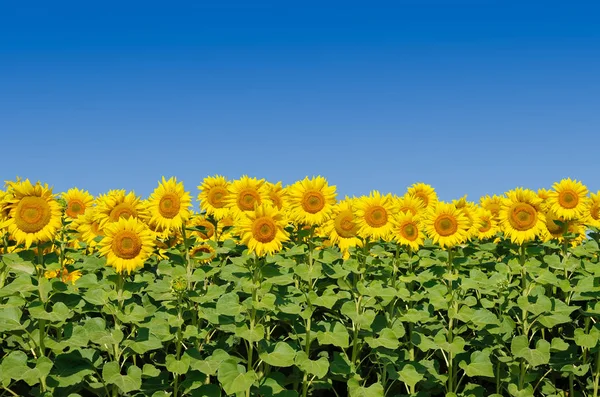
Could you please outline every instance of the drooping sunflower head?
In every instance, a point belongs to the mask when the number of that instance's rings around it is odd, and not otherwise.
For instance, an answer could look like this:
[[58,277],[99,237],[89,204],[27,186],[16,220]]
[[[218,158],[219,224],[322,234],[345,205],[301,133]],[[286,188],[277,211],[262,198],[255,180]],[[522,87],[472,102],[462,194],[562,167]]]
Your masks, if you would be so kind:
[[168,231],[175,230],[179,230],[191,214],[190,208],[191,204],[191,198],[190,193],[185,191],[183,183],[178,181],[173,177],[167,180],[163,176],[162,181],[149,197],[147,204],[148,212],[150,216],[149,223]]
[[66,192],[61,195],[62,199],[64,200],[66,205],[64,210],[66,218],[72,220],[77,219],[79,216],[84,214],[87,208],[93,204],[94,198],[88,191],[77,189],[79,188],[71,188]]
[[96,198],[96,209],[95,213],[96,219],[99,223],[102,230],[109,223],[113,223],[118,221],[122,218],[137,218],[148,219],[145,203],[133,192],[126,193],[126,190],[112,190],[105,194]]
[[333,208],[336,203],[336,186],[330,186],[325,178],[320,175],[311,179],[306,178],[291,185],[286,188],[287,196],[285,204],[289,218],[291,220],[307,226],[320,225],[330,218]]
[[142,267],[153,251],[154,243],[154,235],[147,225],[138,219],[133,217],[127,218],[119,218],[116,222],[108,223],[104,229],[105,237],[101,240],[99,251],[101,255],[106,257],[107,265],[114,267],[116,272],[121,274],[125,272],[129,274]]
[[285,188],[284,190],[280,181],[275,184],[271,183],[267,181],[265,184],[266,189],[268,193],[268,197],[272,205],[276,207],[280,210],[282,210],[286,201],[286,196],[287,194]]
[[498,219],[500,211],[504,197],[496,195],[491,196],[487,195],[480,198],[480,206],[485,209],[491,212],[494,218]]
[[204,216],[200,214],[194,214],[187,225],[187,227],[192,227],[200,230],[195,230],[190,233],[193,236],[199,241],[210,240],[214,236],[215,232],[215,225]]
[[227,215],[229,211],[227,207],[227,199],[229,195],[229,186],[230,184],[224,176],[218,175],[206,177],[198,188],[200,191],[198,198],[200,202],[200,207],[207,215],[211,215],[217,220],[221,219]]
[[417,217],[423,215],[426,211],[426,207],[423,200],[416,196],[409,194],[405,194],[404,196],[396,198],[394,204],[397,213],[404,212],[409,212]]
[[427,184],[423,183],[416,183],[411,186],[407,189],[407,194],[414,196],[421,200],[426,210],[435,206],[438,201],[437,195],[433,187]]
[[358,235],[364,238],[368,238],[372,240],[376,240],[381,239],[385,241],[391,241],[393,225],[391,221],[393,216],[397,212],[391,194],[382,195],[377,191],[372,191],[369,196],[364,196],[357,199],[355,207],[356,213],[357,223],[359,227]]
[[24,243],[27,250],[33,243],[51,241],[61,225],[61,210],[58,202],[52,193],[52,189],[38,182],[34,185],[27,179],[14,182],[7,182],[8,189],[4,199],[4,209],[9,211],[8,217],[2,224],[18,244]]
[[500,226],[505,235],[517,244],[522,244],[525,242],[534,240],[537,236],[541,236],[545,231],[545,217],[541,209],[542,201],[533,190],[517,188],[506,193],[507,198],[504,201],[500,213]]
[[326,221],[319,229],[320,235],[328,239],[332,244],[337,246],[343,254],[347,253],[350,247],[362,246],[362,240],[356,236],[359,228],[354,213],[353,205],[354,199],[346,198],[336,204],[333,208],[331,218]]
[[599,192],[590,194],[589,200],[588,201],[586,210],[584,211],[583,218],[584,222],[589,225],[600,229],[600,190]]
[[429,209],[426,215],[423,219],[424,228],[427,234],[434,242],[439,244],[443,248],[450,248],[466,241],[469,235],[469,221],[462,211],[453,204],[438,201],[434,207]]
[[413,252],[418,250],[424,243],[424,235],[422,231],[418,216],[417,216],[411,212],[405,211],[395,214],[392,219],[393,231],[393,239],[399,244],[409,247]]
[[251,178],[245,175],[239,179],[232,182],[229,186],[229,194],[226,199],[227,205],[234,217],[242,216],[244,212],[254,211],[255,204],[259,206],[263,203],[269,200],[267,191],[264,179]]
[[479,208],[476,215],[477,217],[476,226],[477,224],[477,237],[481,240],[485,240],[495,236],[498,231],[498,223],[497,219],[490,210],[483,208]]
[[556,215],[568,220],[581,218],[587,206],[587,201],[588,189],[580,182],[568,178],[554,184],[553,189],[549,194],[547,201],[549,207]]
[[284,229],[286,222],[282,213],[276,208],[268,204],[264,203],[259,206],[257,205],[254,211],[245,212],[237,221],[236,229],[242,243],[248,247],[249,252],[253,252],[258,256],[262,256],[275,253],[281,250],[283,242],[289,239],[288,233]]

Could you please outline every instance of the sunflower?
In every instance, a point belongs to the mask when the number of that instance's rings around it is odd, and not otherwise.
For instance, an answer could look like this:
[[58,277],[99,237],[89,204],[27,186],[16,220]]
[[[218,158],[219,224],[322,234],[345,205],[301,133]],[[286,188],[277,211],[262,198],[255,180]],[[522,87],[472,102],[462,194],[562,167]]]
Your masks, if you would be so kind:
[[330,244],[338,246],[344,257],[349,257],[349,247],[362,246],[362,240],[357,237],[358,228],[353,210],[353,199],[347,198],[336,204],[333,208],[331,218],[326,221],[319,229],[319,234],[330,242]]
[[599,192],[590,194],[587,207],[584,216],[585,223],[596,228],[600,228],[600,190]]
[[466,241],[469,234],[469,221],[462,211],[458,209],[455,205],[438,201],[435,206],[429,209],[427,213],[423,218],[423,222],[424,228],[427,234],[434,242],[439,244],[443,248],[448,247],[450,248]]
[[483,208],[479,208],[477,212],[477,222],[478,226],[477,231],[477,237],[481,240],[485,240],[494,236],[498,231],[498,223],[496,218],[490,210]]
[[220,219],[217,223],[216,233],[218,241],[223,241],[234,238],[234,233],[235,219],[230,215],[226,215],[224,218]]
[[190,193],[185,191],[183,183],[179,182],[173,177],[166,181],[163,175],[162,181],[149,197],[147,203],[147,207],[150,217],[148,223],[157,226],[163,230],[170,231],[174,229],[179,230],[191,214],[190,208],[191,204],[191,198]]
[[554,190],[549,193],[549,197],[547,201],[549,207],[556,215],[565,219],[566,220],[576,219],[582,217],[587,205],[587,199],[588,189],[580,182],[579,181],[568,179],[561,180],[553,185]]
[[44,276],[46,279],[59,278],[65,283],[69,282],[74,285],[77,279],[81,278],[82,274],[80,270],[76,270],[69,272],[67,268],[63,268],[59,270],[48,270],[44,272]]
[[416,183],[407,189],[407,194],[415,197],[421,200],[426,210],[433,208],[438,201],[438,198],[434,188],[427,184],[423,183]]
[[264,256],[268,254],[272,254],[281,250],[283,242],[289,239],[288,234],[284,229],[286,223],[282,213],[277,209],[268,204],[261,204],[260,206],[256,206],[255,210],[245,212],[238,220],[236,227],[242,244],[245,244],[248,248],[249,252],[253,252],[258,256]]
[[417,217],[425,213],[426,208],[423,200],[415,195],[406,194],[401,197],[396,197],[394,201],[394,205],[397,213],[405,212],[409,212],[413,215]]
[[579,245],[585,238],[586,229],[585,225],[577,220],[565,220],[552,211],[548,211],[545,215],[546,231],[548,232],[541,236],[544,241],[555,239],[561,242],[565,241],[565,233],[573,234],[575,236],[568,239],[569,242],[574,246]]
[[154,238],[153,234],[146,224],[134,217],[128,218],[120,218],[115,222],[107,224],[104,230],[106,236],[101,240],[99,251],[101,255],[106,257],[107,265],[114,267],[117,273],[124,273],[126,270],[129,275],[136,269],[143,267],[145,261],[149,258],[153,251],[154,243]]
[[95,216],[96,208],[94,207],[88,207],[83,215],[79,216],[71,225],[71,229],[78,231],[78,239],[86,244],[89,248],[93,248],[98,245],[97,238],[104,235]]
[[355,206],[356,210],[356,221],[359,227],[358,235],[364,238],[369,238],[375,240],[382,239],[388,242],[392,237],[392,233],[393,225],[391,221],[392,217],[395,213],[395,209],[391,194],[382,195],[377,191],[372,191],[369,196],[364,196],[358,199]]
[[132,192],[126,193],[125,190],[110,190],[107,194],[99,196],[96,200],[96,207],[95,216],[97,221],[102,229],[109,223],[117,222],[121,218],[147,218],[147,214],[144,202]]
[[91,206],[95,198],[87,191],[76,188],[70,188],[66,193],[62,193],[61,198],[66,201],[65,213],[66,217],[71,220],[75,219],[84,214],[87,208]]
[[254,211],[255,205],[259,205],[269,202],[268,193],[264,179],[251,178],[245,175],[238,180],[233,181],[229,186],[229,194],[226,199],[227,206],[231,211],[231,215],[235,218],[240,216],[247,212]]
[[217,220],[221,219],[227,215],[229,211],[227,207],[227,199],[229,195],[229,186],[230,184],[225,177],[218,175],[206,177],[198,188],[200,191],[198,198],[200,202],[200,208],[205,211],[207,215],[211,215]]
[[466,195],[461,198],[452,202],[458,210],[459,210],[463,213],[468,220],[468,226],[469,224],[467,240],[477,235],[480,224],[477,214],[479,207],[474,203],[466,200]]
[[310,180],[307,176],[303,181],[298,181],[292,185],[286,188],[288,198],[286,204],[289,216],[291,220],[309,226],[323,224],[332,215],[333,207],[336,203],[336,186],[329,186],[327,181],[324,177],[318,176]]
[[533,190],[517,188],[506,193],[507,198],[504,202],[500,212],[500,216],[501,228],[506,236],[516,243],[521,244],[528,241],[534,240],[538,235],[542,235],[546,231],[545,222],[545,217],[541,210],[542,201]]
[[190,252],[190,256],[195,259],[200,263],[210,263],[216,256],[216,251],[214,246],[206,242],[202,242],[191,247]]
[[271,201],[272,205],[276,207],[280,210],[282,210],[286,199],[286,190],[282,188],[282,183],[278,182],[275,184],[268,182],[264,182],[268,193],[269,200]]
[[480,198],[480,206],[484,209],[490,211],[495,219],[498,219],[504,197],[496,195],[491,196],[487,195]]
[[418,251],[424,242],[424,236],[417,216],[411,212],[406,212],[404,211],[397,214],[392,218],[393,230],[392,232],[393,238],[397,243],[408,247],[413,251]]
[[203,216],[203,215],[195,214],[186,225],[188,227],[192,227],[205,229],[203,231],[197,230],[192,231],[190,234],[200,241],[205,240],[211,239],[215,233],[215,225]]
[[0,191],[0,228],[2,228],[1,224],[6,220],[8,219],[10,210],[9,206],[12,195],[8,192],[1,190]]
[[9,211],[8,217],[2,224],[18,244],[24,243],[27,250],[33,243],[49,241],[53,239],[57,231],[61,226],[61,209],[50,188],[45,184],[38,182],[34,185],[27,179],[25,181],[7,182],[8,194],[4,199],[4,208]]

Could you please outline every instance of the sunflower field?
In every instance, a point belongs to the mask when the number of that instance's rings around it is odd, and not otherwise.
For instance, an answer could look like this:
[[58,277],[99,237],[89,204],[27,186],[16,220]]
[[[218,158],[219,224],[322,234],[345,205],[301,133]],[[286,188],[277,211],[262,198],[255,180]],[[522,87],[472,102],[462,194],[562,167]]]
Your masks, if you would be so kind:
[[162,179],[147,200],[124,190],[113,190],[97,197],[77,188],[56,195],[46,184],[21,179],[7,181],[0,193],[0,396],[262,396],[266,397],[323,396],[474,396],[600,396],[600,270],[599,257],[600,197],[577,180],[565,179],[539,191],[520,188],[472,202],[465,197],[447,203],[439,200],[433,187],[420,182],[412,185],[400,196],[373,191],[367,196],[338,199],[335,187],[322,177],[307,178],[287,186],[245,176],[232,181],[218,175],[206,177],[198,187],[196,211],[192,196],[176,178]]

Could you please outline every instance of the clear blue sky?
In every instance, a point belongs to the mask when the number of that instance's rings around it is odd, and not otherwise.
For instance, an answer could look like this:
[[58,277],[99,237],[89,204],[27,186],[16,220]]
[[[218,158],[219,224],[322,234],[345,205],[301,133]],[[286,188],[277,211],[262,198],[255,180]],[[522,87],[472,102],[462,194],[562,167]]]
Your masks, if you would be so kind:
[[308,175],[322,174],[338,187],[339,196],[367,194],[371,189],[402,194],[408,185],[420,181],[432,184],[442,199],[449,200],[466,194],[475,201],[483,194],[501,193],[518,185],[538,189],[568,176],[584,181],[593,191],[600,190],[600,2],[462,1],[360,2],[213,1],[215,2],[50,1],[0,1],[0,179],[5,180],[20,176],[49,183],[58,192],[76,186],[97,194],[112,188],[126,188],[146,197],[162,176],[177,176],[193,194],[205,175],[222,174],[232,179],[247,174],[289,184]]

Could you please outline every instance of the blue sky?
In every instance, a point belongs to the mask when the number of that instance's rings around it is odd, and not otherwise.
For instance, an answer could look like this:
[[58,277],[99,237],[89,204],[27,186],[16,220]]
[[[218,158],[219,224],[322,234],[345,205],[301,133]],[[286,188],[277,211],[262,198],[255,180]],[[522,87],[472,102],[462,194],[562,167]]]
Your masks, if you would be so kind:
[[307,176],[322,174],[338,187],[338,196],[367,194],[371,190],[402,194],[410,184],[423,181],[434,186],[442,199],[449,200],[466,194],[475,201],[483,194],[501,193],[518,185],[538,189],[566,177],[582,180],[592,191],[600,190],[600,3],[588,2],[428,1],[398,2],[234,2],[134,2],[0,2],[0,177],[4,180],[20,176],[49,183],[58,192],[76,186],[96,194],[122,187],[147,197],[162,176],[177,176],[194,195],[204,176],[221,174],[233,179],[245,174],[288,184]]

